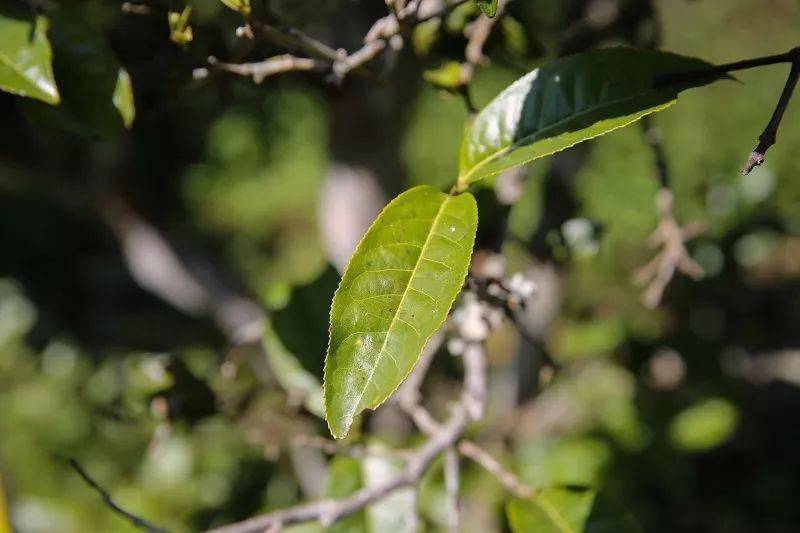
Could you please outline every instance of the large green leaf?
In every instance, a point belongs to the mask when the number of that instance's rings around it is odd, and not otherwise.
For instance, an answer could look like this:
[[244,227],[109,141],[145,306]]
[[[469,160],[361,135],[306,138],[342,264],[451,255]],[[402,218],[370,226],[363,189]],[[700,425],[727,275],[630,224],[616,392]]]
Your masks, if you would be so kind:
[[413,368],[427,340],[442,324],[466,276],[477,226],[477,206],[471,194],[450,196],[428,186],[419,186],[399,195],[381,213],[363,238],[349,264],[333,300],[330,319],[330,337],[324,373],[324,392],[326,416],[332,434],[337,438],[345,436],[355,416],[366,408],[375,408],[393,392]]
[[594,491],[590,490],[562,489],[546,489],[531,499],[515,499],[508,503],[506,508],[508,519],[511,529],[514,533],[578,533],[584,531],[586,521],[591,511],[595,495]]
[[663,76],[706,68],[710,65],[700,60],[663,52],[616,47],[592,51],[564,58],[529,73],[513,83],[484,108],[466,131],[461,148],[458,183],[460,188],[509,168],[562,150],[581,142],[630,124],[648,114],[662,110],[672,105],[680,92],[687,88],[711,83],[720,77],[704,77],[688,82],[666,84]]
[[48,20],[42,16],[36,17],[35,21],[15,18],[0,12],[0,89],[22,96],[38,99],[50,104],[58,104],[60,100],[53,73],[51,61],[52,53],[50,44],[47,37]]

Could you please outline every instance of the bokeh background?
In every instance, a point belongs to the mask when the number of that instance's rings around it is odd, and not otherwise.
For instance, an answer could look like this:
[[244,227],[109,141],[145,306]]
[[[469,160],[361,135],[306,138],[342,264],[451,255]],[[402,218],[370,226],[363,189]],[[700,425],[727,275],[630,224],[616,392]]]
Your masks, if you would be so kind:
[[[291,445],[298,435],[327,435],[318,397],[330,299],[341,269],[366,225],[389,198],[415,183],[444,186],[455,178],[459,139],[467,112],[461,99],[427,85],[422,72],[463,56],[463,26],[478,13],[471,7],[415,32],[399,55],[373,64],[379,79],[352,75],[338,88],[314,73],[281,75],[255,85],[252,80],[215,72],[197,81],[192,74],[210,54],[225,60],[259,59],[280,51],[235,38],[240,17],[215,0],[191,0],[194,39],[184,47],[171,41],[165,12],[184,8],[184,2],[150,1],[148,14],[123,13],[120,1],[46,2],[45,10],[67,10],[93,28],[132,78],[137,114],[132,129],[107,132],[83,120],[57,120],[46,106],[0,92],[0,532],[4,513],[19,532],[128,531],[134,528],[108,510],[65,461],[76,458],[125,508],[176,531],[193,531],[368,484],[396,466],[326,455]],[[646,310],[630,272],[653,256],[646,239],[656,226],[654,157],[639,126],[629,127],[525,168],[514,183],[521,197],[508,207],[490,182],[481,189],[481,244],[503,252],[509,272],[523,271],[539,284],[526,316],[526,339],[509,325],[490,339],[490,413],[473,435],[531,486],[588,485],[599,488],[588,531],[791,532],[800,528],[800,424],[800,103],[792,103],[765,165],[746,177],[738,172],[770,115],[785,80],[785,65],[738,73],[737,80],[691,91],[653,121],[666,153],[680,221],[706,221],[709,230],[688,246],[707,274],[696,282],[677,275],[657,310]],[[485,48],[492,64],[477,71],[472,90],[479,107],[525,71],[559,55],[613,43],[649,45],[719,63],[787,51],[800,43],[800,4],[793,0],[515,0]],[[385,8],[383,2],[362,0],[265,0],[274,21],[301,28],[326,42],[352,50]],[[504,531],[503,491],[492,477],[466,462],[462,475],[466,531]],[[361,438],[377,444],[408,447],[419,437],[390,404],[362,420]],[[444,527],[442,467],[436,464],[421,485],[416,503],[424,526],[432,532]],[[423,390],[434,411],[444,413],[460,373],[444,347]],[[385,525],[392,506],[374,507],[356,527]],[[563,366],[551,380],[541,379],[548,358]],[[11,2],[2,9],[26,9],[27,2]],[[84,87],[91,108],[92,86]]]

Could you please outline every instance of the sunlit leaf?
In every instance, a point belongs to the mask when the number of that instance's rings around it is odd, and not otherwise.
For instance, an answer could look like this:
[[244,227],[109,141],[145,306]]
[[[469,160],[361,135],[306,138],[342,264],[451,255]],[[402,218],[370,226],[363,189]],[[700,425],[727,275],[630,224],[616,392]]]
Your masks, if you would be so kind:
[[112,98],[112,102],[114,106],[118,111],[126,128],[131,127],[135,118],[135,107],[132,84],[129,74],[124,68],[120,68],[118,72],[117,84],[116,84]]
[[703,61],[669,53],[618,47],[592,51],[560,59],[527,74],[512,84],[482,110],[465,133],[461,148],[459,186],[464,186],[512,167],[557,152],[581,142],[630,124],[648,114],[662,110],[672,105],[682,90],[711,83],[720,77],[707,77],[677,84],[657,84],[658,76],[693,71],[709,66]]
[[513,533],[578,533],[583,531],[588,517],[591,511],[595,495],[594,490],[576,489],[546,489],[530,500],[516,499],[508,503],[506,508],[509,524]]
[[185,46],[193,40],[193,30],[189,22],[192,10],[190,6],[186,6],[180,13],[172,11],[168,12],[168,24],[170,32],[170,39],[178,45]]
[[60,99],[53,73],[51,60],[52,56],[51,47],[46,34],[48,27],[48,20],[43,16],[36,17],[35,21],[14,18],[0,12],[0,89],[22,96],[38,99],[50,104],[58,104]]
[[498,6],[498,0],[475,0],[478,6],[483,13],[487,16],[491,18],[495,16],[497,12]]
[[384,209],[360,243],[345,272],[333,301],[330,318],[330,338],[324,375],[326,417],[332,433],[337,439],[345,436],[355,416],[366,408],[376,408],[394,391],[413,368],[427,340],[443,322],[466,276],[477,226],[477,210],[474,198],[468,194],[450,196],[428,186],[420,186],[407,191],[396,198]]
[[250,0],[220,0],[224,5],[233,10],[239,12],[243,15],[248,16],[251,12],[251,6]]
[[100,32],[88,23],[79,9],[64,6],[52,13],[52,29],[50,33],[54,53],[53,66],[61,97],[61,105],[52,108],[33,102],[22,107],[29,121],[40,126],[45,131],[56,129],[74,132],[89,137],[110,137],[122,131],[124,127],[129,127],[135,115],[132,88],[127,73],[123,70]]

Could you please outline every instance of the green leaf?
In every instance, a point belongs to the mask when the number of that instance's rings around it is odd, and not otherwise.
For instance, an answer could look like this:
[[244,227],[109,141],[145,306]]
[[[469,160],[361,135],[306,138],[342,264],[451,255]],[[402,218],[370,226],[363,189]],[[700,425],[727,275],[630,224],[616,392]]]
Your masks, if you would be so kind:
[[18,95],[37,99],[52,105],[58,104],[60,99],[52,68],[52,50],[46,34],[48,27],[48,20],[43,16],[36,17],[35,22],[14,18],[0,12],[0,89]]
[[496,15],[498,7],[498,0],[475,0],[477,5],[480,9],[487,17],[492,18]]
[[135,118],[135,107],[132,84],[129,74],[124,68],[119,68],[118,73],[117,81],[112,98],[112,103],[119,113],[126,129],[130,129]]
[[669,436],[673,445],[683,450],[697,452],[709,450],[724,443],[733,435],[737,428],[740,417],[738,408],[725,398],[711,398],[699,401],[682,411],[673,418],[669,426]]
[[452,61],[446,63],[439,68],[434,70],[426,70],[423,74],[424,79],[435,87],[449,91],[456,91],[463,86],[462,65],[458,62]]
[[332,435],[337,438],[345,437],[355,416],[366,408],[376,408],[396,389],[412,369],[429,337],[441,326],[466,276],[477,226],[477,210],[475,199],[469,194],[447,195],[429,186],[421,186],[409,190],[397,197],[383,210],[366,234],[353,255],[333,300],[330,318],[330,337],[324,372],[324,388],[326,416]]
[[467,130],[462,142],[458,183],[460,188],[507,169],[554,153],[629,124],[648,114],[662,110],[672,105],[682,90],[711,83],[720,77],[708,77],[689,82],[656,87],[656,78],[661,75],[693,71],[711,66],[700,60],[663,52],[618,47],[591,51],[561,59],[527,74],[508,87],[481,111]]
[[224,5],[231,9],[240,13],[245,16],[250,15],[251,11],[251,4],[250,0],[220,0]]
[[511,530],[515,533],[578,533],[583,531],[588,517],[591,511],[595,495],[594,490],[580,489],[546,489],[531,499],[517,499],[510,501],[507,505],[506,510]]
[[86,22],[80,9],[64,6],[52,12],[52,27],[50,34],[54,52],[53,65],[62,101],[58,107],[47,107],[34,102],[26,103],[23,109],[29,121],[37,123],[45,130],[63,130],[80,134],[92,138],[112,137],[131,125],[135,115],[132,86],[128,74],[121,67],[99,31]]

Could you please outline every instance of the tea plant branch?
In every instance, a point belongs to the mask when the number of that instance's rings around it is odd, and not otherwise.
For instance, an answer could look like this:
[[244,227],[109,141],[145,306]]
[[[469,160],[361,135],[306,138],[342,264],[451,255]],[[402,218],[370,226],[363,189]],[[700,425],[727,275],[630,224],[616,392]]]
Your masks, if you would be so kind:
[[136,527],[147,531],[150,533],[167,533],[167,530],[156,525],[124,509],[117,504],[106,490],[96,482],[80,464],[77,460],[72,458],[68,460],[69,465],[74,469],[87,485],[99,494],[104,504],[117,514],[123,517]]
[[482,413],[486,390],[486,365],[484,360],[485,354],[481,344],[479,348],[466,351],[463,356],[464,368],[464,380],[460,399],[452,408],[449,416],[436,432],[410,456],[403,471],[395,477],[377,486],[363,488],[347,497],[339,499],[327,499],[299,505],[252,518],[213,530],[217,533],[254,533],[269,530],[276,530],[286,525],[316,520],[324,526],[328,526],[341,517],[351,514],[399,489],[411,486],[418,482],[433,461],[456,443],[469,423],[476,420],[475,413]]
[[770,120],[759,138],[759,142],[756,148],[751,153],[745,166],[742,171],[742,174],[746,175],[750,173],[755,166],[759,166],[763,164],[766,152],[776,141],[777,131],[787,106],[800,76],[800,54],[797,54],[792,63],[791,69],[775,110]]
[[[417,25],[427,21],[444,16],[468,0],[454,0],[447,2],[443,2],[429,10],[425,7],[429,4],[418,1],[410,1],[401,7],[397,2],[390,5],[391,13],[375,22],[365,36],[361,48],[349,53],[343,49],[336,49],[313,37],[295,28],[282,28],[256,20],[249,14],[245,16],[245,24],[236,30],[237,36],[252,39],[261,39],[282,48],[310,56],[301,64],[309,68],[294,68],[281,71],[286,72],[293,70],[330,70],[329,81],[340,84],[348,74],[361,68],[379,55],[389,44],[392,39],[401,38]],[[253,75],[248,68],[242,69],[233,68],[233,64],[228,64],[226,71],[247,76]],[[313,67],[307,61],[316,60]],[[203,74],[200,69],[197,74]]]
[[742,171],[745,175],[750,173],[752,169],[764,163],[766,151],[776,142],[778,128],[800,76],[800,47],[796,47],[786,53],[739,61],[688,72],[663,75],[656,78],[655,83],[657,87],[681,83],[729,73],[752,68],[784,63],[791,63],[791,69],[775,110],[765,129],[759,137],[759,143],[751,153]]
[[528,499],[534,497],[538,492],[524,483],[514,474],[506,469],[493,457],[487,452],[473,442],[467,440],[463,440],[458,443],[458,450],[460,454],[472,460],[482,467],[496,478],[507,491],[520,498]]
[[[260,84],[266,78],[277,74],[295,71],[315,71],[324,70],[325,64],[319,60],[294,56],[289,53],[268,58],[262,61],[247,63],[229,63],[221,62],[213,56],[208,57],[208,63],[210,68],[244,76],[250,76],[256,84]],[[194,78],[201,78],[205,75],[204,69],[197,69],[194,74]]]

